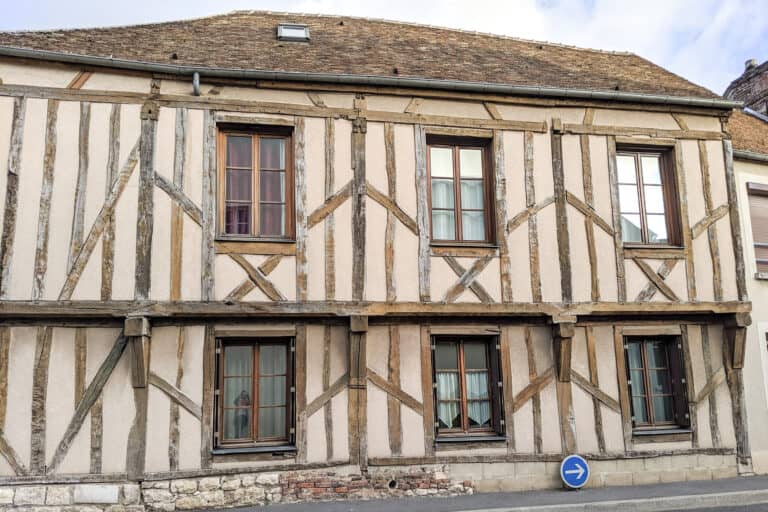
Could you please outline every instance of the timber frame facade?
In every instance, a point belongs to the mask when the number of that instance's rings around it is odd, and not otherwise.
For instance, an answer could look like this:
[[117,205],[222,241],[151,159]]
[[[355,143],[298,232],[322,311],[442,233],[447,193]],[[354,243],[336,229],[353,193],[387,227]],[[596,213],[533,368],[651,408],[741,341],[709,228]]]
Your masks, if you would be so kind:
[[[88,484],[115,490],[119,503],[139,504],[155,510],[355,496],[462,493],[475,490],[526,489],[556,485],[556,466],[564,454],[579,452],[593,462],[593,486],[751,473],[752,469],[742,371],[750,316],[727,108],[567,98],[552,98],[294,81],[248,81],[203,77],[199,97],[189,82],[172,75],[3,56],[0,67],[0,160],[8,166],[0,176],[0,490]],[[275,127],[290,134],[294,240],[232,239],[220,236],[221,128]],[[218,339],[291,339],[289,442],[237,450],[219,444]],[[427,171],[428,137],[485,139],[492,181],[491,244],[432,244]],[[498,349],[499,400],[493,437],[446,438],[439,433],[434,345],[438,336],[481,337]],[[670,151],[680,245],[644,246],[623,242],[616,150],[637,145]],[[624,337],[675,339],[682,358],[686,423],[652,433],[634,427]]]

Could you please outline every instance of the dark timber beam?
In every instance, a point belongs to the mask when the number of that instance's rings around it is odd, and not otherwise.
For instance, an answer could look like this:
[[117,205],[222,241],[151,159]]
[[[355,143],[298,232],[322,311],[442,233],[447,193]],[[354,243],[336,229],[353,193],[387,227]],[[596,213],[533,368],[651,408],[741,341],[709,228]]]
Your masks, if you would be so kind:
[[553,324],[552,328],[553,332],[554,349],[558,380],[561,382],[570,382],[571,378],[571,363],[572,341],[575,331],[575,322],[563,322]]
[[726,320],[725,325],[725,335],[728,341],[729,348],[732,350],[732,364],[734,369],[739,370],[743,369],[744,365],[747,328],[752,322],[751,317],[749,313],[736,313]]

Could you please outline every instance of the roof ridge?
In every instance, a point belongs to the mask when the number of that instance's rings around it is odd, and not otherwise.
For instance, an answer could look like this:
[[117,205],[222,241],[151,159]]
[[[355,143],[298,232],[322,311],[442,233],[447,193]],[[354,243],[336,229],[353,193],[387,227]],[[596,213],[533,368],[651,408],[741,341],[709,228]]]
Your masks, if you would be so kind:
[[58,29],[26,30],[0,31],[0,33],[13,34],[48,33],[59,33],[90,30],[104,30],[139,27],[146,27],[170,24],[175,24],[245,14],[250,15],[259,14],[278,15],[357,20],[447,31],[506,40],[516,41],[536,45],[544,45],[552,47],[603,54],[631,56],[636,55],[632,52],[611,50],[583,47],[561,43],[531,39],[507,35],[416,22],[372,17],[314,13],[279,11],[251,9],[253,10],[236,10],[224,13],[167,21],[103,26],[99,27],[83,27]]

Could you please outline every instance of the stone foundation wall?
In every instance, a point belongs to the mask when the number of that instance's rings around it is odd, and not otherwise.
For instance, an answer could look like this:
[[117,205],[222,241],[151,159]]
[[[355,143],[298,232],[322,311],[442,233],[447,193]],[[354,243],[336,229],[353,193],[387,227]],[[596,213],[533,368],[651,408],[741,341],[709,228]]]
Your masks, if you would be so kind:
[[[0,486],[0,511],[69,512],[167,512],[295,502],[393,498],[412,496],[447,496],[468,495],[474,492],[519,491],[561,487],[558,462],[479,462],[412,466],[371,466],[366,474],[361,474],[355,467],[345,466],[328,470],[314,470],[239,474],[180,479],[145,481],[141,483],[66,484]],[[637,485],[688,480],[705,480],[734,477],[739,474],[735,455],[703,455],[699,454],[599,460],[589,460],[591,475],[587,486]]]

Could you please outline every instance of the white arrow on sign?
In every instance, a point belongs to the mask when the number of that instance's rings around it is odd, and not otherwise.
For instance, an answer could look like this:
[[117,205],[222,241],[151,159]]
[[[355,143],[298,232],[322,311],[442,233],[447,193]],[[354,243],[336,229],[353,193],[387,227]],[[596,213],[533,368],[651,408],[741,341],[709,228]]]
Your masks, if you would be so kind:
[[581,464],[575,463],[575,467],[578,469],[565,470],[565,474],[568,475],[575,474],[577,475],[577,479],[581,479],[585,472],[585,468],[580,465]]

